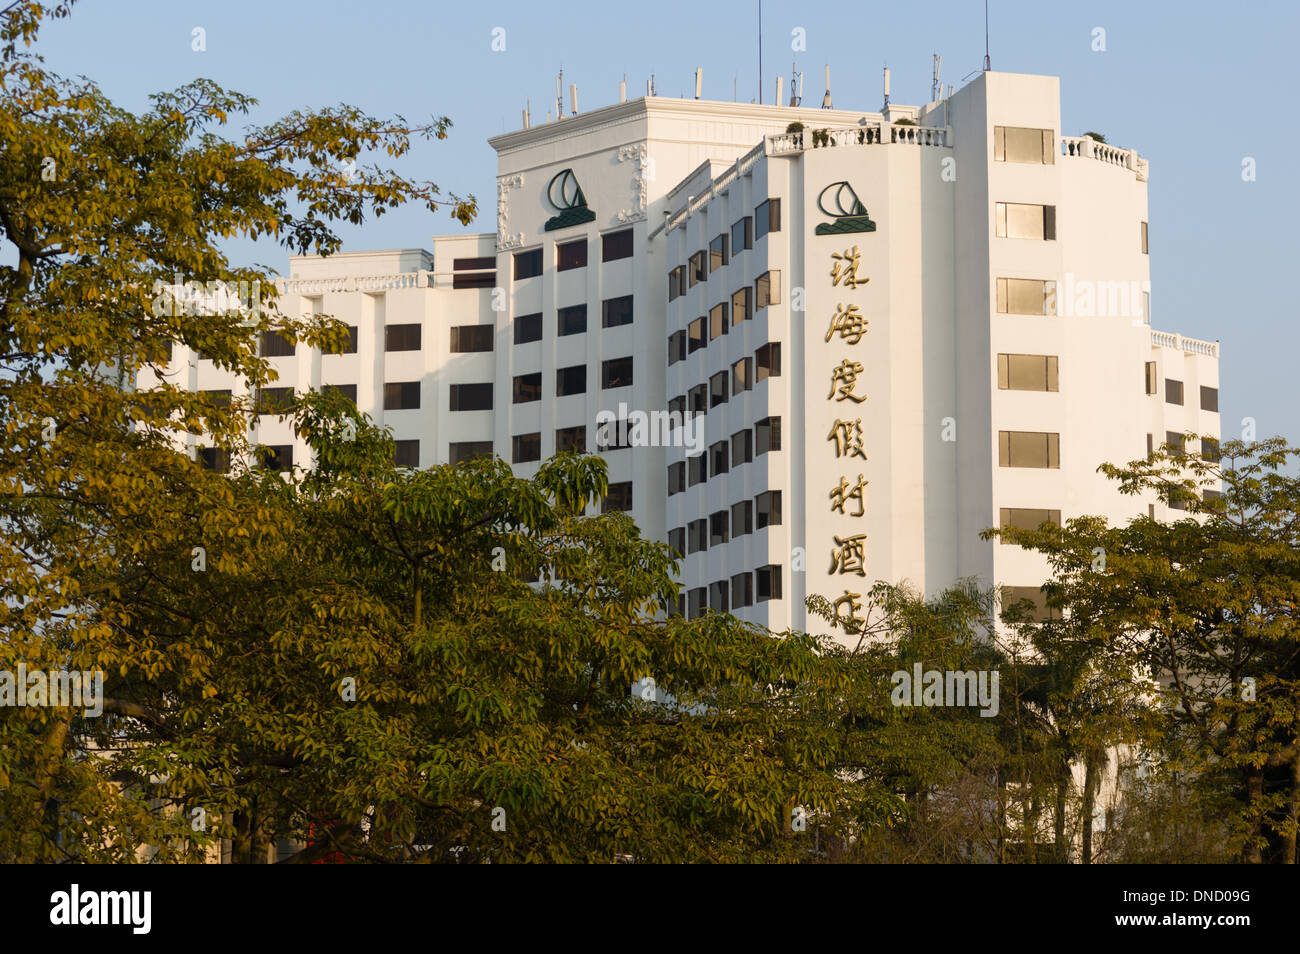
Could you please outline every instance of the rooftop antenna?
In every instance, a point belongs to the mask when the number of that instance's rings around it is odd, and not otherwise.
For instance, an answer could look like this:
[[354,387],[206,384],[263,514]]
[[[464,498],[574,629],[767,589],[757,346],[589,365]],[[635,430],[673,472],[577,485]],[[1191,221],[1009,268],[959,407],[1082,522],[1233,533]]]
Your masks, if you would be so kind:
[[758,86],[759,92],[758,101],[761,106],[762,102],[762,1],[758,0],[758,79],[759,81]]
[[795,68],[797,64],[792,59],[792,73],[790,90],[791,94],[789,105],[791,107],[796,107],[800,105],[800,98],[797,86],[798,80],[798,75]]
[[738,74],[733,74],[733,102],[738,102]]
[[890,102],[890,69],[886,66],[883,70],[883,83],[884,107],[888,107]]
[[560,71],[556,77],[556,119],[563,118],[562,78],[563,74],[562,65]]
[[984,60],[983,71],[991,71],[991,62],[989,54],[989,25],[988,0],[985,0],[986,47],[986,54]]
[[526,100],[526,106],[523,112],[523,128],[527,130],[530,126],[530,100]]
[[702,98],[702,68],[696,68],[695,75],[695,99],[698,100]]
[[656,96],[657,92],[655,88],[654,79],[654,74],[652,73],[650,78],[649,85],[649,96]]
[[782,86],[783,80],[781,76],[777,75],[775,79],[775,94],[774,105],[779,106],[782,98]]
[[933,71],[931,101],[934,102],[939,100],[942,95],[942,85],[940,81],[941,55],[937,54],[933,54]]
[[829,79],[829,64],[825,64],[825,80],[826,90],[822,105],[822,109],[832,109],[832,102]]
[[577,104],[577,89],[576,84],[570,84],[570,94],[571,110],[572,114],[577,115],[578,111]]
[[626,75],[625,72],[619,86],[619,102],[622,103],[627,101],[627,88]]

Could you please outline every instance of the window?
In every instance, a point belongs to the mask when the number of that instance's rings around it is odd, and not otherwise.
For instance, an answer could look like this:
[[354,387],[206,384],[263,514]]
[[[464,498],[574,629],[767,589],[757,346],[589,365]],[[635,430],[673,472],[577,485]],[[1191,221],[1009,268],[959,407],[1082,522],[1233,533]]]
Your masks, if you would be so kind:
[[768,565],[755,570],[755,579],[758,602],[781,599],[781,567],[777,565]]
[[260,388],[256,391],[254,403],[257,415],[282,415],[286,413],[292,404],[294,397],[294,389],[290,387],[277,387],[273,388]]
[[743,250],[752,248],[753,236],[753,217],[746,216],[733,224],[731,228],[731,250],[733,255]]
[[687,458],[688,472],[688,486],[694,486],[707,480],[708,476],[708,463],[706,453],[701,453]]
[[752,605],[753,599],[753,581],[750,573],[743,573],[732,577],[730,583],[732,603],[733,608],[738,609]]
[[608,389],[630,387],[633,383],[633,356],[613,359],[602,361],[602,389]]
[[421,347],[421,325],[417,323],[388,325],[385,329],[385,348],[386,352],[419,351]]
[[419,468],[419,440],[395,440],[394,464],[399,467]]
[[753,436],[751,430],[747,429],[731,435],[731,461],[736,465],[751,462],[753,457]]
[[494,325],[463,325],[450,327],[450,352],[455,353],[488,352],[493,351]]
[[1200,386],[1200,407],[1202,411],[1218,412],[1218,389],[1212,387]]
[[617,232],[607,233],[601,236],[602,246],[602,262],[608,262],[633,257],[633,229],[626,229]]
[[705,281],[707,277],[706,264],[706,252],[702,250],[691,255],[688,261],[688,287],[692,287],[697,284]]
[[1058,363],[1058,356],[1014,354],[998,354],[998,387],[1001,389],[1054,392],[1059,390]]
[[512,386],[512,403],[527,403],[540,400],[542,393],[542,376],[540,372],[514,376]]
[[756,528],[761,529],[770,525],[778,525],[782,524],[781,507],[781,491],[769,491],[755,497]]
[[1153,440],[1155,436],[1151,433],[1146,433],[1146,451],[1148,458],[1154,453],[1154,445]]
[[686,287],[686,271],[685,266],[678,266],[669,272],[668,281],[668,300],[671,301],[685,293]]
[[517,281],[534,277],[541,275],[543,268],[542,248],[514,253],[514,279]]
[[1182,433],[1175,431],[1166,431],[1166,443],[1171,454],[1184,454],[1186,450],[1186,438]]
[[357,353],[358,347],[358,326],[347,326],[347,341],[343,345],[341,350],[336,351],[324,350],[323,354],[352,354]]
[[358,392],[356,384],[326,384],[322,389],[324,393],[338,393],[351,402],[355,406],[357,402],[357,396]]
[[259,448],[259,456],[261,460],[261,466],[268,470],[276,472],[283,472],[293,469],[293,444],[286,445],[264,445]]
[[994,161],[1045,164],[1054,164],[1055,147],[1053,129],[1047,129],[1004,126],[994,126]]
[[276,357],[293,356],[295,352],[295,344],[286,337],[278,332],[268,331],[261,334],[261,357]]
[[668,466],[667,473],[668,494],[671,495],[685,491],[686,487],[686,466],[685,462],[677,462]]
[[581,453],[585,452],[586,425],[580,425],[571,427],[556,429],[556,453],[569,452]]
[[733,294],[731,300],[732,324],[737,324],[752,317],[752,289],[747,286]]
[[1056,238],[1055,230],[1056,206],[998,202],[996,206],[996,236],[1020,239],[1052,240]]
[[670,366],[678,361],[684,360],[686,356],[687,340],[686,331],[678,331],[669,336],[668,341],[668,363]]
[[678,421],[684,421],[686,416],[686,396],[679,396],[669,400],[667,407],[670,417],[670,427],[677,426],[672,424],[674,417]]
[[630,512],[633,508],[633,485],[631,481],[610,483],[605,496],[602,501],[602,513],[615,512]]
[[755,455],[761,455],[770,451],[779,451],[781,447],[780,417],[769,417],[758,422],[755,426]]
[[690,389],[687,396],[689,412],[693,414],[705,413],[708,408],[708,384],[702,384]]
[[1205,489],[1202,493],[1202,499],[1207,502],[1222,499],[1223,493],[1220,491]]
[[579,304],[558,309],[557,316],[557,332],[560,337],[585,332],[587,323],[586,304]]
[[[1048,509],[1010,508],[1000,508],[1000,525],[1001,529],[1026,530],[1036,530],[1044,524],[1049,524],[1059,527],[1061,523],[1061,511]],[[1008,539],[1002,543],[1011,543]]]
[[512,438],[512,463],[522,463],[539,461],[541,457],[541,436],[540,431],[521,435],[517,435]]
[[208,389],[197,392],[208,403],[215,407],[225,408],[231,406],[232,392],[230,389]]
[[711,472],[715,475],[727,473],[729,469],[729,443],[726,439],[710,445],[709,452],[709,465]]
[[715,407],[728,401],[728,371],[723,371],[711,376],[709,383],[710,397],[710,407]]
[[230,453],[224,449],[213,447],[198,447],[197,452],[197,461],[203,468],[225,474],[229,469],[230,463]]
[[680,557],[686,555],[686,532],[684,527],[669,531],[667,540],[669,548]]
[[1056,283],[1052,281],[1006,278],[998,278],[996,284],[998,313],[1007,314],[1030,315],[1056,315]]
[[1142,221],[1140,224],[1140,246],[1142,254],[1149,254],[1148,247],[1148,222]]
[[587,267],[588,243],[586,238],[557,245],[557,270],[562,271]]
[[491,410],[493,406],[493,383],[468,384],[450,385],[450,411],[460,411]]
[[780,304],[780,272],[773,270],[760,275],[755,281],[754,292],[754,307],[755,313],[771,304]]
[[1158,393],[1158,386],[1157,363],[1154,361],[1145,362],[1145,393],[1149,395],[1153,395]]
[[704,615],[705,603],[707,592],[706,587],[698,587],[690,590],[688,596],[689,618],[698,618]]
[[708,548],[708,524],[706,519],[691,521],[687,526],[688,546],[689,553],[699,552]]
[[453,289],[494,287],[496,278],[495,274],[496,262],[495,256],[472,258],[457,258],[453,260]]
[[[420,405],[420,382],[392,382],[384,384],[383,401],[384,410],[418,409]],[[456,389],[464,386],[452,385],[453,403],[455,399]]]
[[1184,403],[1184,389],[1183,382],[1167,378],[1165,381],[1165,397],[1166,403],[1182,406]]
[[710,532],[709,545],[710,547],[727,543],[730,538],[729,527],[729,513],[726,509],[714,513],[709,517]]
[[605,329],[631,324],[633,320],[633,296],[630,295],[604,300],[602,304],[602,325]]
[[724,233],[714,238],[709,245],[709,260],[708,269],[710,273],[728,264],[728,235]]
[[755,231],[754,239],[760,239],[770,232],[777,232],[781,231],[780,198],[766,200],[756,208],[754,213]]
[[706,346],[707,342],[705,338],[705,318],[701,317],[691,322],[688,327],[688,353],[692,353]]
[[483,442],[452,442],[449,446],[449,461],[453,466],[479,457],[491,457],[493,453],[493,446],[491,441]]
[[999,431],[999,465],[1006,467],[1031,468],[1059,468],[1059,433]]
[[1219,440],[1207,437],[1201,439],[1201,455],[1204,460],[1218,462],[1222,456],[1220,449]]
[[543,322],[543,317],[541,313],[536,313],[517,317],[514,320],[514,344],[520,344],[533,342],[542,340]]
[[743,358],[733,364],[731,369],[732,379],[732,396],[736,395],[744,391],[752,389],[753,381],[753,358]]
[[729,325],[727,319],[727,303],[723,302],[713,307],[709,313],[709,339],[713,340],[729,332]]
[[731,506],[731,525],[733,537],[753,533],[753,502],[747,500]]
[[723,613],[729,612],[730,606],[728,597],[729,593],[728,582],[724,580],[711,584],[709,588],[709,608],[716,612]]
[[556,396],[559,397],[586,393],[586,364],[562,368],[557,370],[556,385]]
[[760,382],[771,376],[781,376],[781,346],[779,342],[774,342],[763,346],[755,352],[755,382]]
[[1059,612],[1048,607],[1046,603],[1046,597],[1041,588],[1036,586],[1002,586],[1002,603],[1004,612],[1022,601],[1027,600],[1033,604],[1029,612],[1029,618],[1040,622],[1060,618]]

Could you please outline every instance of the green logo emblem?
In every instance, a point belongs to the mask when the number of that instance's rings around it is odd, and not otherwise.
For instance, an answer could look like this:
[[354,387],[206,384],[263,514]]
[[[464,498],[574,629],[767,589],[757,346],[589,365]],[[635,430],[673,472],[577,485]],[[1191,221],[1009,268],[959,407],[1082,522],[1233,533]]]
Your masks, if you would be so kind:
[[565,169],[552,178],[547,190],[547,195],[552,206],[560,212],[544,224],[544,231],[551,231],[594,221],[596,216],[587,206],[586,198],[571,169]]
[[[825,235],[875,231],[876,225],[869,217],[867,211],[850,185],[847,181],[839,181],[826,186],[819,195],[818,206],[823,213],[832,218],[833,222],[817,224],[814,234]],[[834,207],[828,209],[828,203]]]

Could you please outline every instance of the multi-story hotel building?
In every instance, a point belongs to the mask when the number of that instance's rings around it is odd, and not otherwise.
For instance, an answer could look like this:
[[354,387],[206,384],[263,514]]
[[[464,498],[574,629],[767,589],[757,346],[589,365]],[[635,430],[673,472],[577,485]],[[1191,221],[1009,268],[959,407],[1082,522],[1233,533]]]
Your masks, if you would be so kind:
[[[778,630],[806,625],[805,596],[821,593],[850,615],[875,580],[906,581],[929,593],[965,576],[1035,592],[1048,573],[1040,556],[979,537],[982,529],[1097,514],[1121,522],[1164,506],[1117,493],[1097,465],[1131,460],[1183,432],[1217,434],[1218,345],[1152,330],[1147,241],[1147,162],[1131,150],[1062,134],[1057,78],[986,72],[957,92],[922,107],[887,105],[879,113],[648,97],[625,101],[492,138],[498,159],[497,224],[494,233],[433,238],[432,248],[293,257],[281,307],[329,313],[356,329],[349,354],[267,345],[283,388],[344,387],[367,415],[395,432],[399,462],[424,467],[493,452],[526,476],[555,451],[580,447],[606,457],[611,487],[605,506],[629,511],[649,538],[668,541],[682,554],[683,611],[725,610]],[[254,437],[286,464],[311,464],[285,419],[268,414],[257,419]],[[241,391],[230,374],[178,347],[172,367],[192,388]]]

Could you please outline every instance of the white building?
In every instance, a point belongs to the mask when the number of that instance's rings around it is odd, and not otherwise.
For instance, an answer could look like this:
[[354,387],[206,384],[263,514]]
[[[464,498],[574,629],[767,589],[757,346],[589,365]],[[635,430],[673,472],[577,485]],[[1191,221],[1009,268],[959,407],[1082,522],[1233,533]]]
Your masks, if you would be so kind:
[[[494,137],[498,161],[497,230],[489,234],[434,238],[432,248],[293,257],[284,306],[330,313],[356,329],[353,353],[323,356],[304,345],[273,359],[284,388],[353,388],[359,409],[395,431],[400,461],[424,467],[492,451],[524,475],[566,445],[597,450],[597,425],[612,416],[699,411],[691,426],[630,433],[634,446],[603,450],[613,491],[607,505],[629,510],[649,538],[669,541],[681,551],[686,612],[717,607],[778,630],[806,625],[805,596],[823,593],[846,615],[875,580],[907,581],[930,593],[965,575],[1035,591],[1048,574],[1042,558],[1013,546],[979,539],[984,528],[1096,513],[1121,522],[1148,510],[1152,501],[1120,496],[1096,467],[1140,457],[1175,431],[1217,434],[1218,345],[1151,330],[1147,248],[1147,163],[1133,151],[1062,135],[1057,78],[988,72],[940,102],[867,112],[646,97]],[[178,347],[172,361],[191,388],[240,391],[232,376]],[[307,465],[307,452],[281,417],[262,416],[253,437]]]

